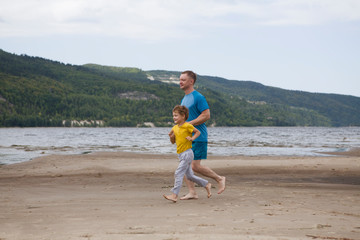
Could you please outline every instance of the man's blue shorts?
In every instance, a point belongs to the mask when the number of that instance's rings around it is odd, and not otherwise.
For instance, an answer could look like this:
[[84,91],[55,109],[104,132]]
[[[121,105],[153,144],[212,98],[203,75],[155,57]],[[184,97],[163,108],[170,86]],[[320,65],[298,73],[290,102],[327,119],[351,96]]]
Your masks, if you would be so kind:
[[194,155],[194,160],[198,160],[207,159],[207,149],[208,143],[206,142],[198,142],[196,141],[192,143],[192,148]]

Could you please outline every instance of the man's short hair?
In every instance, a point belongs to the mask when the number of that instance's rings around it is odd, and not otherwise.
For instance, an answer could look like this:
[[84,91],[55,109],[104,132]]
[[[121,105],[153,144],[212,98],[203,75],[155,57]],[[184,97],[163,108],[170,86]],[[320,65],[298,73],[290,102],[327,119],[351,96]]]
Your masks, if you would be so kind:
[[188,70],[183,72],[182,73],[182,74],[186,74],[187,75],[192,79],[194,80],[194,84],[195,84],[197,76],[196,75],[193,71]]

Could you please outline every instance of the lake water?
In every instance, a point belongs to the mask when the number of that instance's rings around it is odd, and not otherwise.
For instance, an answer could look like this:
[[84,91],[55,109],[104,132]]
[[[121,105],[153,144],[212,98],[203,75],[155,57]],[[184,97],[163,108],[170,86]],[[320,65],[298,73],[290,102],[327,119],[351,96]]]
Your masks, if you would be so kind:
[[[0,128],[0,164],[12,164],[30,160],[36,157],[51,154],[83,154],[101,151],[123,151],[145,153],[175,153],[176,147],[169,142],[168,135],[170,128]],[[208,151],[209,155],[241,155],[252,156],[263,155],[282,156],[286,155],[305,156],[320,156],[321,152],[342,151],[360,147],[360,127],[331,128],[319,127],[255,127],[251,128],[241,127],[208,128],[209,134],[209,146]]]

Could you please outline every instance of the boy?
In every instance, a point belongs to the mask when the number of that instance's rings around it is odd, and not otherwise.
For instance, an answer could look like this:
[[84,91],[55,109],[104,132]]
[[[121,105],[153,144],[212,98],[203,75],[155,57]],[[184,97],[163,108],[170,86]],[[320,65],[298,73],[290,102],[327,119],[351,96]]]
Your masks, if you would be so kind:
[[211,196],[211,184],[206,180],[201,178],[194,175],[191,165],[194,155],[192,149],[192,143],[196,138],[200,136],[200,131],[198,130],[192,125],[186,122],[187,118],[188,120],[189,113],[188,109],[184,106],[176,105],[173,110],[173,119],[176,124],[169,133],[170,140],[172,144],[176,143],[177,147],[177,151],[179,159],[179,164],[177,169],[175,172],[175,181],[174,186],[171,190],[173,193],[170,195],[163,195],[166,199],[175,202],[177,201],[178,195],[182,185],[184,174],[190,180],[198,184],[206,189],[209,199]]

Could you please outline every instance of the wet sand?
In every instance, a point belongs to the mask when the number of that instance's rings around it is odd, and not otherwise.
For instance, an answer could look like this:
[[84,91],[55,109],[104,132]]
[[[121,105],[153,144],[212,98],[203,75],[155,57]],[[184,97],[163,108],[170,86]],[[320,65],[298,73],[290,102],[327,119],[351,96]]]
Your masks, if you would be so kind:
[[[162,239],[166,240],[185,239],[333,239],[337,240],[360,239],[360,155],[357,149],[346,155],[336,155],[324,157],[271,157],[267,156],[255,157],[236,156],[230,157],[211,157],[203,163],[227,178],[227,188],[223,194],[217,195],[217,184],[211,179],[213,196],[208,200],[205,189],[198,187],[199,199],[173,203],[164,199],[162,194],[169,194],[174,181],[173,174],[177,166],[176,155],[160,155],[125,153],[98,153],[83,155],[58,155],[46,156],[19,164],[0,166],[0,240],[24,239],[28,240],[53,239],[107,239]],[[185,186],[181,189],[180,195],[186,194],[187,190]]]

